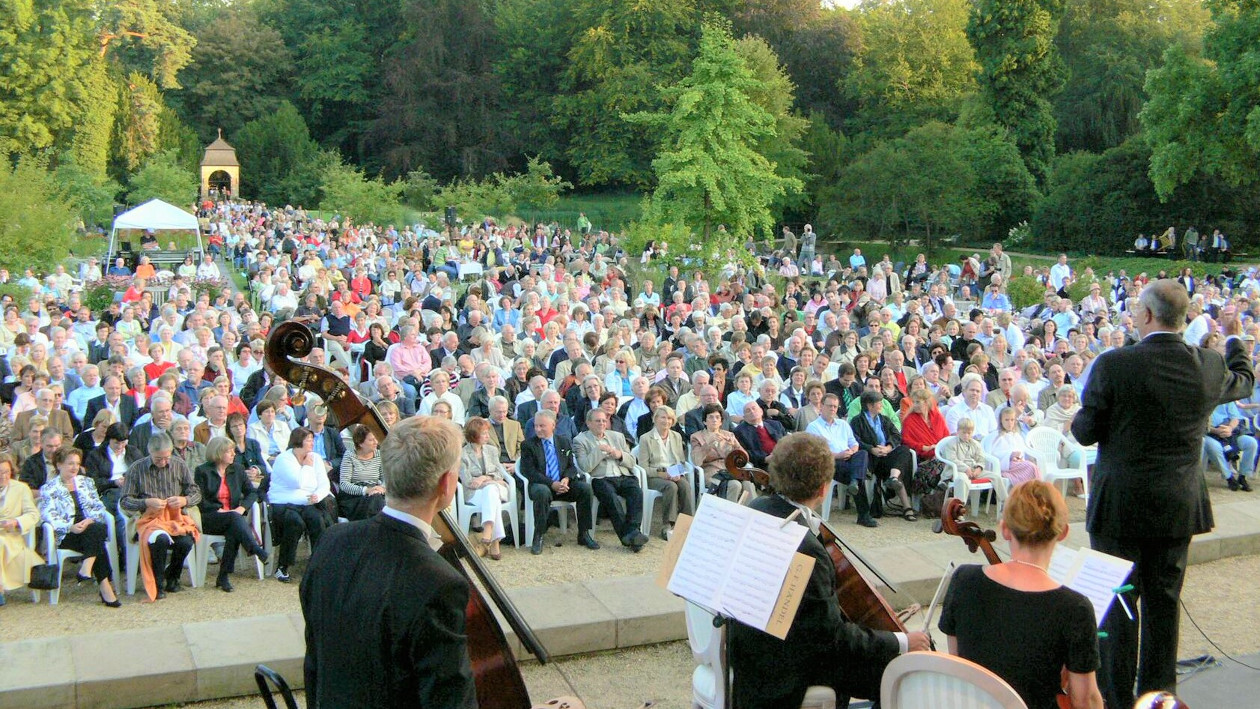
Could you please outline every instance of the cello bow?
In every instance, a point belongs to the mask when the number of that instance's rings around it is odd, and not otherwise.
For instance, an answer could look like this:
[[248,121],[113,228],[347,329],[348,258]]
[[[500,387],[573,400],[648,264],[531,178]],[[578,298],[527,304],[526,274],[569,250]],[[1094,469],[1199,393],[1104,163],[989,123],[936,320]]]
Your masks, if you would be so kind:
[[[485,709],[528,709],[532,706],[521,672],[503,631],[495,617],[491,604],[501,612],[523,647],[543,665],[549,660],[548,653],[447,510],[443,508],[433,522],[433,527],[444,543],[438,552],[468,579],[470,593],[466,616],[466,633],[479,706]],[[265,350],[265,362],[272,374],[289,382],[299,389],[318,395],[336,415],[341,427],[356,423],[366,426],[381,441],[388,435],[388,428],[374,406],[360,397],[350,386],[331,370],[294,359],[307,356],[314,347],[314,335],[304,323],[289,321],[272,328]],[[481,587],[474,583],[467,569],[471,569]]]

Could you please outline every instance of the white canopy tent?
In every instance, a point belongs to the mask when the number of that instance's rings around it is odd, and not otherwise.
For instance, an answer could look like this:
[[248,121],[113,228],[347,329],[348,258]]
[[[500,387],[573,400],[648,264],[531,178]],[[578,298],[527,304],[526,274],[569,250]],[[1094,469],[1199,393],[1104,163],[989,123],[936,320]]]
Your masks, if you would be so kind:
[[191,213],[158,199],[153,199],[115,217],[111,233],[107,263],[111,263],[115,255],[116,235],[119,230],[191,231],[197,234],[197,248],[200,253],[203,248],[198,219]]

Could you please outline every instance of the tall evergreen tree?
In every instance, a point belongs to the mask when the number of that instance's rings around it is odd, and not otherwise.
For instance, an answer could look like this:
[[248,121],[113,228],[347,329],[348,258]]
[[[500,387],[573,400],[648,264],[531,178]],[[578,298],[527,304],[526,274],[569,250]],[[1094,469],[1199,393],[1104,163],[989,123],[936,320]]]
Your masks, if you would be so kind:
[[[674,233],[683,235],[683,243],[674,244],[677,255],[692,255],[709,261],[736,244],[730,239],[742,240],[758,235],[770,236],[775,221],[771,205],[789,191],[802,190],[801,180],[776,174],[776,165],[758,152],[755,146],[775,133],[775,118],[751,98],[760,85],[737,51],[726,27],[705,23],[691,73],[676,85],[660,89],[668,111],[625,116],[630,122],[657,130],[663,135],[660,151],[652,164],[658,184],[650,199],[649,218],[658,223],[687,227]],[[698,232],[698,240],[687,237],[687,231]]]
[[1051,99],[1061,90],[1066,77],[1066,70],[1054,44],[1063,10],[1063,0],[976,0],[966,30],[981,68],[980,85],[993,110],[994,118],[1010,132],[1029,170],[1042,186],[1046,183],[1055,151],[1054,141],[1056,126]]

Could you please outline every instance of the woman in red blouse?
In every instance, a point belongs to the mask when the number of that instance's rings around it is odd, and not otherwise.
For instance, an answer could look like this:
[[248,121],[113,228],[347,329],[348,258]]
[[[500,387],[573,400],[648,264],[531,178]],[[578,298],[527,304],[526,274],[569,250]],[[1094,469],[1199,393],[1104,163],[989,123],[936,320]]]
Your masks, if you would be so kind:
[[950,435],[944,417],[937,407],[935,398],[926,387],[913,387],[908,397],[911,402],[910,410],[902,415],[902,433],[903,443],[914,450],[921,463],[935,457],[937,444],[944,438]]

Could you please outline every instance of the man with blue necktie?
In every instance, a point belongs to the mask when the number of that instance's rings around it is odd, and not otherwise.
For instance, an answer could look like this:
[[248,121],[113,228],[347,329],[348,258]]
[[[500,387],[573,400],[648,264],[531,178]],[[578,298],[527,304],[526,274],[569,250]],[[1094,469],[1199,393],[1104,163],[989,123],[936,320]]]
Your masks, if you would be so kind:
[[565,437],[555,435],[556,413],[544,408],[533,417],[535,435],[522,442],[519,471],[526,478],[534,516],[534,535],[531,541],[531,553],[537,555],[542,553],[544,535],[548,526],[548,514],[552,501],[576,502],[577,510],[579,544],[593,550],[601,548],[591,535],[592,486],[581,476],[574,463],[571,442]]

